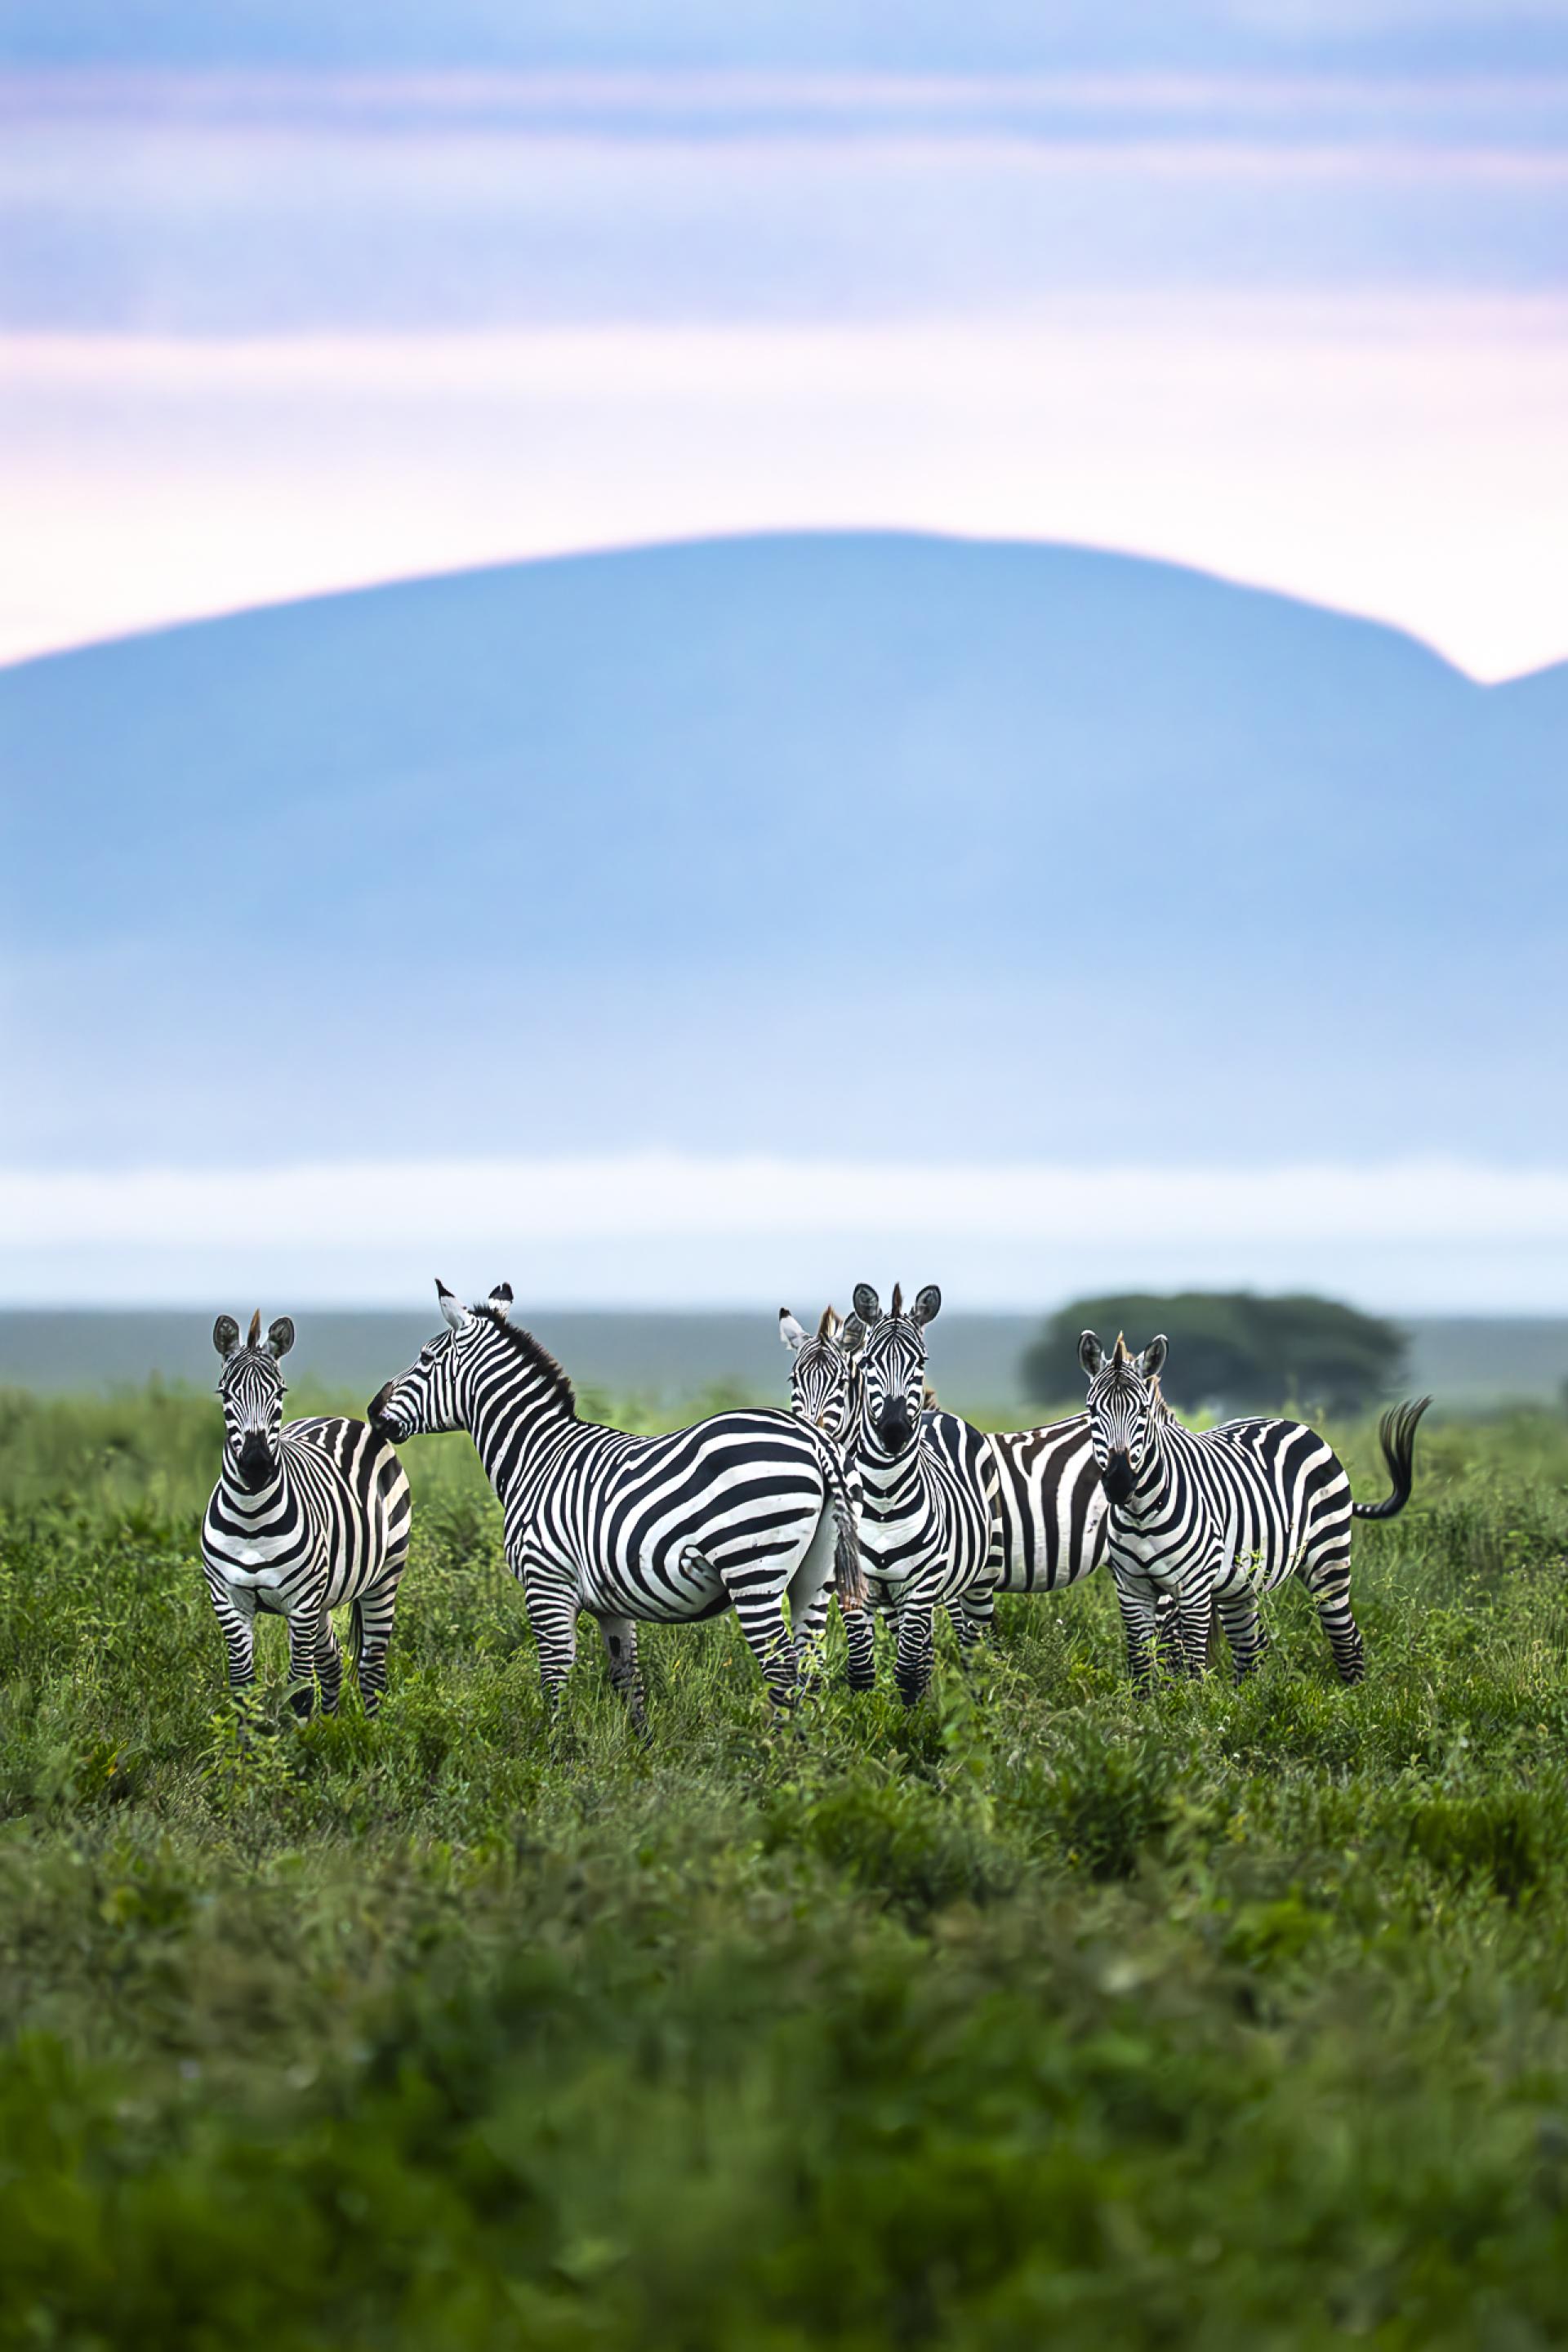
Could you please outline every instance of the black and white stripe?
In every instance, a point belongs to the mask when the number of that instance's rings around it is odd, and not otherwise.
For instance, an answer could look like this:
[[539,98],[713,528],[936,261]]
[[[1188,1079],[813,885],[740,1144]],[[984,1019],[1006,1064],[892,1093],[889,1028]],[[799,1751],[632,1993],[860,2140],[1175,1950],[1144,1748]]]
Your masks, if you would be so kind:
[[1390,1518],[1403,1509],[1412,1489],[1415,1432],[1428,1398],[1386,1413],[1379,1432],[1394,1492],[1379,1506],[1353,1504],[1347,1473],[1324,1438],[1301,1423],[1276,1418],[1240,1419],[1200,1433],[1184,1429],[1163,1404],[1157,1381],[1168,1344],[1162,1335],[1134,1357],[1120,1336],[1109,1358],[1092,1332],[1082,1334],[1079,1356],[1089,1379],[1088,1414],[1094,1453],[1110,1502],[1109,1554],[1123,1619],[1131,1674],[1141,1691],[1150,1687],[1156,1666],[1157,1603],[1168,1596],[1175,1663],[1196,1674],[1205,1664],[1211,1605],[1216,1603],[1240,1678],[1255,1667],[1265,1645],[1257,1598],[1295,1573],[1311,1595],[1342,1681],[1357,1683],[1364,1672],[1363,1643],[1350,1606],[1351,1532],[1354,1517]]
[[[901,1697],[911,1704],[927,1690],[932,1670],[934,1611],[946,1605],[966,1654],[981,1637],[990,1618],[989,1558],[994,1463],[983,1433],[952,1414],[925,1409],[926,1327],[940,1312],[941,1292],[934,1285],[923,1288],[906,1315],[898,1286],[886,1316],[872,1287],[859,1284],[853,1294],[854,1314],[842,1335],[856,1358],[854,1435],[859,1482],[860,1544],[868,1601],[896,1616],[895,1677]],[[874,1638],[870,1618],[862,1612],[858,1622],[846,1613],[852,1687],[868,1687],[874,1677]]]
[[579,1420],[571,1381],[536,1339],[507,1318],[512,1293],[505,1284],[470,1310],[437,1284],[446,1329],[372,1403],[372,1426],[395,1442],[434,1430],[468,1429],[504,1508],[506,1557],[525,1587],[547,1701],[553,1706],[575,1657],[578,1612],[587,1610],[599,1622],[613,1677],[640,1728],[645,1712],[635,1630],[639,1622],[687,1622],[733,1609],[773,1700],[794,1697],[797,1658],[784,1608],[800,1626],[823,1587],[834,1581],[852,1602],[861,1592],[854,1510],[835,1446],[824,1434],[775,1410],[727,1411],[670,1435],[635,1435]]
[[1049,1593],[1077,1583],[1099,1568],[1107,1556],[1108,1507],[1086,1413],[1025,1431],[986,1433],[996,1466],[990,1566],[993,1592]]
[[[989,1623],[995,1593],[1047,1593],[1074,1585],[1106,1559],[1108,1507],[1085,1413],[1026,1431],[981,1433],[994,1460],[992,1534],[985,1575],[973,1583],[953,1614],[963,1642]],[[815,1334],[809,1334],[786,1308],[780,1311],[781,1336],[794,1353],[791,1373],[793,1410],[847,1444],[846,1469],[859,1504],[858,1357],[848,1341],[863,1342],[864,1329],[857,1318],[844,1327],[829,1307]],[[921,1416],[922,1441],[939,1444],[951,1461],[959,1446],[954,1416],[939,1413],[928,1387]],[[869,1627],[849,1628],[852,1679],[864,1687],[870,1669]],[[871,1577],[873,1606],[886,1604],[863,1550]]]
[[356,1670],[365,1712],[374,1713],[385,1685],[387,1651],[410,1535],[411,1502],[406,1476],[391,1445],[359,1421],[331,1416],[282,1422],[285,1385],[279,1360],[293,1344],[295,1328],[287,1317],[275,1319],[263,1341],[257,1314],[244,1347],[234,1318],[219,1317],[212,1335],[222,1361],[218,1390],[226,1420],[222,1471],[203,1518],[202,1550],[208,1587],[227,1648],[230,1687],[237,1695],[254,1680],[254,1635],[257,1612],[282,1614],[288,1622],[292,1706],[301,1717],[310,1712],[317,1680],[325,1711],[337,1707],[343,1669],[329,1612],[340,1603],[352,1602]]

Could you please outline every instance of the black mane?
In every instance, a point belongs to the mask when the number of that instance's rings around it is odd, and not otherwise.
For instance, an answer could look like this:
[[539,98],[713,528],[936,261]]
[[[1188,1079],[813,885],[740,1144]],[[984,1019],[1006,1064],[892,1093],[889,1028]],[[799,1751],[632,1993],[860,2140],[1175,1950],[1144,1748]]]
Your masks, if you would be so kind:
[[572,1419],[577,1418],[577,1406],[573,1381],[561,1365],[531,1333],[510,1321],[503,1311],[486,1301],[470,1310],[489,1323],[531,1367],[543,1376],[552,1395]]

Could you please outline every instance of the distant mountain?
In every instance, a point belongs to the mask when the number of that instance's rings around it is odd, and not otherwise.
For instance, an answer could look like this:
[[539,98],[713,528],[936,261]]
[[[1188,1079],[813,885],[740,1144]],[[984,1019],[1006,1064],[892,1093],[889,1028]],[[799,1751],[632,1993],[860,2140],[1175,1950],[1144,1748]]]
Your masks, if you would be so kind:
[[0,672],[5,1152],[8,1161],[543,1150],[654,1142],[886,1158],[889,1232],[899,1227],[898,1162],[986,1154],[1252,1160],[1451,1150],[1505,1159],[1563,1155],[1568,667],[1484,689],[1398,633],[1173,567],[1062,547],[959,542],[893,534],[761,537],[521,565],[264,610]]

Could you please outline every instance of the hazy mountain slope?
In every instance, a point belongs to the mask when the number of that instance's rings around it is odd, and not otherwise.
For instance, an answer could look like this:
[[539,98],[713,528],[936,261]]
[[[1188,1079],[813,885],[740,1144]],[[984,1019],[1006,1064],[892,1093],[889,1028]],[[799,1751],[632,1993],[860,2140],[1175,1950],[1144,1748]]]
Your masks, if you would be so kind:
[[[1542,1071],[1557,1066],[1568,671],[1483,690],[1397,633],[1164,566],[1072,550],[864,534],[723,541],[510,568],[272,609],[0,673],[0,754],[10,812],[4,887],[16,1150],[146,1153],[172,1129],[255,1120],[257,1150],[431,1145],[442,1121],[462,1120],[464,1148],[539,1148],[636,1139],[777,1146],[803,1121],[825,1142],[886,1156],[1082,1150],[1091,1132],[1152,1157],[1486,1147],[1489,1154],[1559,1149],[1564,1114]],[[311,1034],[323,1012],[352,1015],[357,1056],[393,1045],[408,1074],[387,1106]]]

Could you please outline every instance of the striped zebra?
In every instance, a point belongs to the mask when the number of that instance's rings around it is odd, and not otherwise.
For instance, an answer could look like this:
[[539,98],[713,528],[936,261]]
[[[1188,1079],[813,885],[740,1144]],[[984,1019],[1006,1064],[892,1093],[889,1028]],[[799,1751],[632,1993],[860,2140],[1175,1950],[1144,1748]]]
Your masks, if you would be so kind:
[[[906,1315],[898,1286],[886,1316],[873,1288],[858,1284],[841,1339],[857,1360],[858,1411],[854,1422],[860,1488],[860,1546],[869,1601],[896,1614],[895,1678],[901,1698],[912,1705],[929,1687],[934,1654],[933,1621],[937,1605],[948,1607],[966,1654],[984,1632],[990,1608],[985,1572],[991,1539],[994,1462],[983,1433],[952,1414],[925,1409],[926,1328],[941,1311],[941,1293],[935,1285],[922,1288]],[[868,1687],[875,1677],[872,1619],[862,1610],[858,1620],[846,1612],[852,1687]],[[984,1592],[985,1607],[975,1613],[975,1592]]]
[[670,1435],[631,1434],[580,1420],[570,1379],[533,1336],[509,1319],[512,1291],[505,1283],[470,1309],[437,1283],[445,1329],[371,1403],[371,1426],[394,1443],[433,1431],[467,1429],[503,1507],[507,1560],[525,1588],[547,1705],[553,1712],[575,1656],[578,1614],[585,1610],[598,1621],[613,1681],[642,1732],[647,1730],[636,1625],[706,1620],[732,1607],[773,1701],[787,1705],[795,1696],[797,1660],[784,1606],[802,1623],[821,1588],[834,1580],[852,1604],[862,1593],[853,1508],[835,1446],[823,1434],[773,1409],[728,1411]]
[[[843,1339],[843,1322],[830,1303],[825,1309],[815,1333],[809,1333],[786,1307],[779,1310],[780,1339],[791,1352],[791,1409],[794,1415],[823,1432],[837,1449],[859,1529],[862,1496],[855,1423],[859,1394],[853,1355]],[[874,1683],[874,1639],[864,1613],[867,1603],[848,1602],[841,1592],[837,1597],[848,1643],[850,1687],[867,1688]],[[824,1586],[796,1631],[796,1653],[803,1674],[815,1681],[818,1671],[815,1658],[834,1595],[834,1588]]]
[[[1050,1593],[1079,1582],[1105,1561],[1107,1548],[1107,1504],[1085,1412],[1026,1431],[981,1433],[994,1460],[992,1536],[984,1577],[977,1578],[953,1618],[963,1642],[990,1625],[996,1592]],[[833,1434],[854,1430],[858,1402],[857,1359],[850,1344],[865,1336],[857,1318],[842,1327],[829,1307],[815,1335],[809,1335],[788,1310],[781,1310],[781,1337],[795,1352],[791,1371],[793,1409]],[[872,1646],[869,1623],[849,1629],[852,1686],[869,1686]],[[928,1386],[923,1394],[922,1437],[930,1443],[935,1423],[935,1396]],[[848,1445],[846,1467],[854,1486],[859,1477],[858,1438]],[[951,1456],[955,1443],[944,1414],[942,1444]],[[872,1605],[884,1605],[873,1580]]]
[[1389,1519],[1402,1511],[1412,1494],[1415,1427],[1431,1399],[1401,1404],[1384,1416],[1379,1437],[1394,1490],[1380,1505],[1353,1503],[1347,1474],[1325,1439],[1301,1423],[1278,1418],[1240,1419],[1200,1433],[1184,1429],[1163,1404],[1157,1381],[1168,1348],[1163,1334],[1133,1356],[1120,1335],[1109,1358],[1092,1331],[1080,1336],[1080,1361],[1089,1379],[1088,1414],[1095,1455],[1110,1503],[1110,1557],[1124,1624],[1131,1675],[1140,1692],[1151,1687],[1156,1665],[1156,1602],[1167,1594],[1173,1601],[1176,1661],[1195,1675],[1205,1664],[1211,1604],[1215,1603],[1232,1650],[1237,1680],[1255,1669],[1266,1643],[1256,1599],[1295,1573],[1312,1598],[1342,1681],[1354,1685],[1364,1674],[1364,1647],[1349,1600],[1352,1527],[1353,1518]]
[[279,1363],[294,1343],[294,1325],[287,1316],[275,1319],[262,1340],[258,1311],[242,1347],[237,1320],[221,1315],[213,1327],[225,1425],[221,1474],[204,1515],[201,1552],[213,1605],[227,1647],[229,1688],[237,1696],[254,1679],[254,1633],[257,1612],[282,1614],[288,1622],[292,1707],[302,1717],[310,1714],[317,1679],[325,1713],[337,1707],[343,1669],[329,1612],[350,1601],[357,1676],[365,1713],[375,1713],[385,1686],[387,1652],[410,1536],[411,1501],[406,1475],[391,1446],[361,1422],[338,1416],[281,1420],[286,1385]]
[[857,1397],[853,1353],[843,1339],[843,1322],[830,1303],[825,1309],[815,1334],[809,1334],[787,1307],[779,1309],[779,1338],[794,1357],[791,1368],[792,1409],[795,1415],[822,1430],[845,1454],[847,1471],[851,1469],[855,1450],[851,1443]]

